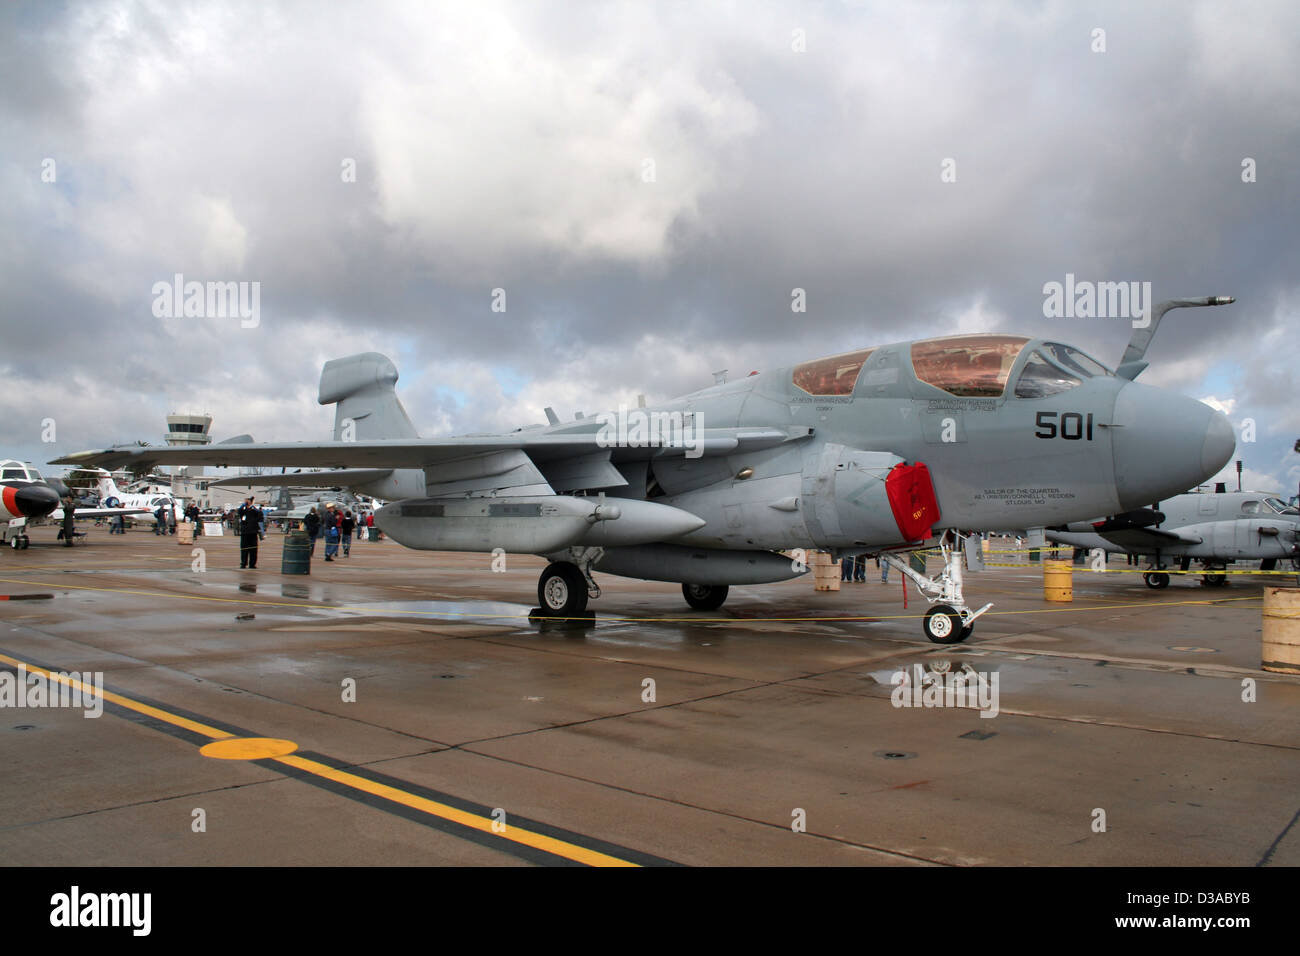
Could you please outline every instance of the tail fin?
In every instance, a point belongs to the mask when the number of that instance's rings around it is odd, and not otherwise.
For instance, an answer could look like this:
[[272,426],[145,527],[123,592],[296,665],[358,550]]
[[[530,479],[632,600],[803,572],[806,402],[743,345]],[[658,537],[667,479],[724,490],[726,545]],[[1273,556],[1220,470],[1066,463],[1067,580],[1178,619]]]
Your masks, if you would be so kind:
[[336,404],[334,435],[335,441],[395,439],[419,437],[405,410],[396,396],[394,387],[399,375],[395,366],[384,354],[368,352],[328,361],[322,368],[318,397],[319,405]]
[[110,500],[120,502],[124,494],[119,490],[109,472],[103,469],[96,469],[98,476],[96,483],[96,490],[100,497],[102,506],[111,507],[114,505],[104,504]]

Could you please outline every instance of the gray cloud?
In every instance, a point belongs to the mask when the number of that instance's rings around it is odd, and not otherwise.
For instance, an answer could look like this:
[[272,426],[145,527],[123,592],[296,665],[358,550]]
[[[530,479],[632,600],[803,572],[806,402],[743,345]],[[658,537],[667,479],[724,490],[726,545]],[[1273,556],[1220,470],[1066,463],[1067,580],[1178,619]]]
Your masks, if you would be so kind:
[[[1259,442],[1239,449],[1261,479],[1294,488],[1294,336],[1300,136],[1300,11],[1288,4],[980,4],[755,5],[129,4],[6,7],[0,38],[0,161],[3,366],[10,389],[0,446],[39,460],[109,439],[159,440],[164,412],[185,407],[212,411],[218,432],[285,438],[325,432],[330,414],[313,403],[321,360],[373,348],[397,359],[411,415],[426,432],[469,432],[540,420],[544,403],[594,410],[642,392],[659,398],[705,385],[713,367],[744,371],[881,341],[987,326],[1062,337],[1114,363],[1130,332],[1123,321],[1044,319],[1042,285],[1072,272],[1081,278],[1152,281],[1157,297],[1228,292],[1240,298],[1230,309],[1175,313],[1152,347],[1150,381],[1233,402],[1232,417],[1258,421]],[[150,289],[174,276],[261,282],[262,324],[245,330],[235,320],[154,318]],[[57,447],[39,445],[40,420],[54,414],[60,424]],[[807,289],[809,313],[790,313],[791,288]],[[40,181],[44,158],[57,161],[58,182]],[[1257,163],[1258,182],[1242,183],[1243,158]],[[508,311],[490,311],[496,287],[507,290]],[[1092,53],[1093,29],[1106,30],[1106,52]],[[939,179],[946,158],[956,160],[956,183]],[[342,179],[344,161],[355,160],[356,182]]]

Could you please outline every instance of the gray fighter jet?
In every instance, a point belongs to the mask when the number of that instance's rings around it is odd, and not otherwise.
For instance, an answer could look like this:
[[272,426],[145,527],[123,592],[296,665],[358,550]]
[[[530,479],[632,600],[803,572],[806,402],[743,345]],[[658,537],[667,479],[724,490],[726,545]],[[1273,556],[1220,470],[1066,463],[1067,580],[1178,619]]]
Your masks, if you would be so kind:
[[1216,587],[1227,583],[1226,564],[1236,560],[1259,559],[1264,570],[1272,570],[1280,559],[1292,559],[1300,554],[1300,512],[1275,495],[1251,492],[1217,492],[1181,495],[1147,508],[1093,522],[1081,522],[1046,530],[1046,538],[1058,544],[1152,557],[1152,568],[1144,574],[1145,583],[1154,590],[1169,586],[1168,561],[1177,560],[1186,572],[1194,559],[1203,565],[1203,584]]
[[[551,560],[538,582],[539,613],[563,617],[584,615],[589,596],[600,596],[592,572],[680,583],[691,607],[709,610],[721,607],[730,586],[781,581],[806,572],[797,549],[877,554],[911,578],[930,603],[924,633],[939,644],[964,640],[988,606],[972,611],[962,595],[962,532],[1017,526],[1050,526],[1138,508],[1208,479],[1230,459],[1236,442],[1227,418],[1199,401],[1132,381],[1146,366],[1144,354],[1163,314],[1170,308],[1228,304],[1229,297],[1162,302],[1135,332],[1116,372],[1061,341],[1010,334],[969,334],[866,348],[714,385],[660,406],[634,408],[563,422],[548,408],[548,423],[501,434],[421,440],[394,392],[398,370],[381,354],[367,353],[325,363],[317,400],[336,405],[335,442],[215,445],[190,449],[127,446],[69,455],[56,463],[141,469],[155,463],[324,468],[314,479],[389,501],[374,522],[393,539],[412,548],[538,554]],[[897,556],[939,537],[944,569],[934,578],[919,573]],[[304,484],[304,472],[283,479]]]

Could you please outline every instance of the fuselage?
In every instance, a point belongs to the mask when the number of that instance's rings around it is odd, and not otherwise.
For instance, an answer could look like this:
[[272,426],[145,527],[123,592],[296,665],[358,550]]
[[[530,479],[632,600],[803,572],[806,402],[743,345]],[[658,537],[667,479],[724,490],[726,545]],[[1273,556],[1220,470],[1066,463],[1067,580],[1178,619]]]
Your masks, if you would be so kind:
[[[635,428],[611,446],[611,460],[625,483],[577,490],[665,504],[703,519],[703,527],[664,540],[695,546],[739,550],[770,550],[797,547],[857,549],[906,543],[884,485],[898,464],[921,462],[927,466],[939,515],[932,527],[975,530],[1056,525],[1139,507],[1205,481],[1229,461],[1236,442],[1224,415],[1193,399],[1123,379],[1076,349],[1051,340],[996,334],[918,340],[836,355],[723,383],[655,407],[619,411],[618,416],[680,429],[682,443],[704,442],[710,429],[783,428],[795,437],[742,451],[686,455],[638,446]],[[426,495],[423,471],[401,469],[358,490],[390,501]],[[613,414],[528,430],[531,435],[563,435],[607,429]]]

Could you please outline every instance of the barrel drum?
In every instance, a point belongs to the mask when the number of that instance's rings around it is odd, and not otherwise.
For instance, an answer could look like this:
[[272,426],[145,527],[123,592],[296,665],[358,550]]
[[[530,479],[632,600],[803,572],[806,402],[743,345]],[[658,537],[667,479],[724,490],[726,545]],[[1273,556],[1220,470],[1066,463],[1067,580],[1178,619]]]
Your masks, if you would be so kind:
[[1261,665],[1264,670],[1289,674],[1300,674],[1300,588],[1290,587],[1265,587],[1264,594],[1261,646]]
[[1073,599],[1072,590],[1072,562],[1062,560],[1044,560],[1043,567],[1044,599],[1049,602],[1066,603],[1071,603]]
[[282,557],[282,574],[305,575],[310,573],[311,553],[311,538],[303,531],[293,531],[285,536]]

